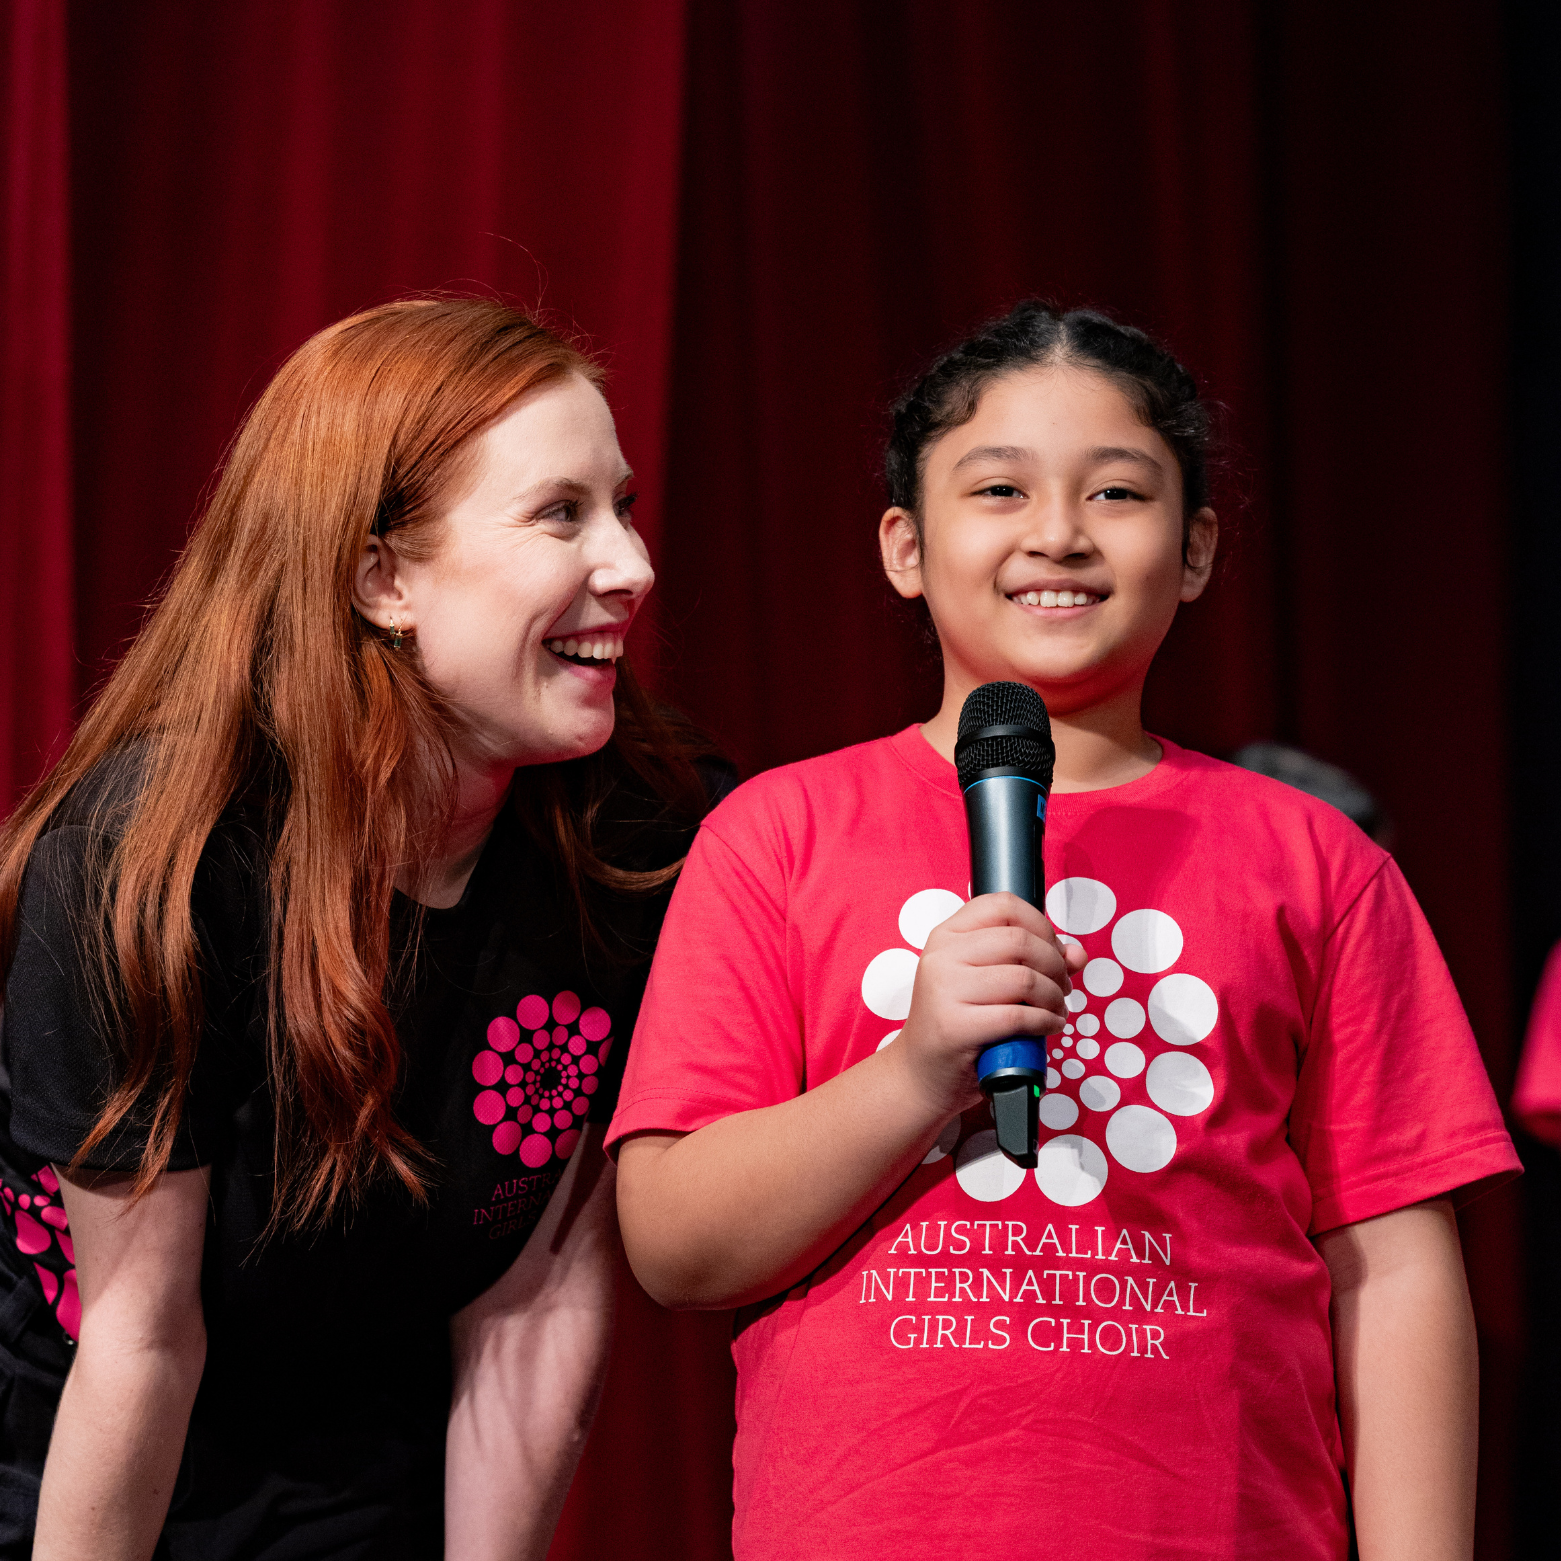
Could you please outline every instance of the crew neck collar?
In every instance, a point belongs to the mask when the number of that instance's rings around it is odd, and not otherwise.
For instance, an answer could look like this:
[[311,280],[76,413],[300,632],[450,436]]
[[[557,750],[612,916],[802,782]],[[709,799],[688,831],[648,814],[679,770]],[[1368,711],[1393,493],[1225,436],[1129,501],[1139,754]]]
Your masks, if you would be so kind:
[[[1079,792],[1052,793],[1049,808],[1086,809],[1105,803],[1137,805],[1179,784],[1196,760],[1190,751],[1154,733],[1147,734],[1162,748],[1162,759],[1144,775],[1120,785]],[[892,751],[920,779],[952,797],[960,796],[955,766],[934,749],[923,734],[919,724],[912,724],[887,740]]]

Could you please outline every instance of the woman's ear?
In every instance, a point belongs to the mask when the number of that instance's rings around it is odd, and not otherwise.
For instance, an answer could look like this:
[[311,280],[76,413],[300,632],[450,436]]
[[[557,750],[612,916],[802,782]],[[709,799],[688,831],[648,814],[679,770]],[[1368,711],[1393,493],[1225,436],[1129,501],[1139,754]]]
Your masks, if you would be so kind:
[[883,567],[891,585],[903,598],[914,599],[923,595],[921,573],[921,546],[916,525],[910,513],[896,505],[887,510],[881,519],[879,535]]
[[411,620],[408,594],[398,570],[395,550],[387,539],[371,536],[365,544],[354,575],[353,602],[355,609],[369,622],[383,629],[410,632],[416,627]]
[[1191,602],[1201,595],[1210,578],[1217,550],[1219,526],[1216,514],[1212,508],[1204,507],[1196,512],[1189,522],[1184,557],[1183,579],[1180,595],[1181,602]]

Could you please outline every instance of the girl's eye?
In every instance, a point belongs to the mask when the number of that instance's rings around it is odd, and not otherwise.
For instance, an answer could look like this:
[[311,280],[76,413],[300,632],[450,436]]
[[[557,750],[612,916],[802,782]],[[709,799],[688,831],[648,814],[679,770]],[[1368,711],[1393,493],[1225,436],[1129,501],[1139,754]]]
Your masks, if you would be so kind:
[[1142,500],[1144,496],[1136,491],[1123,486],[1109,486],[1098,491],[1095,497],[1115,502]]
[[1004,483],[993,483],[977,491],[980,496],[989,496],[1006,499],[1021,496],[1021,491],[1016,486]]

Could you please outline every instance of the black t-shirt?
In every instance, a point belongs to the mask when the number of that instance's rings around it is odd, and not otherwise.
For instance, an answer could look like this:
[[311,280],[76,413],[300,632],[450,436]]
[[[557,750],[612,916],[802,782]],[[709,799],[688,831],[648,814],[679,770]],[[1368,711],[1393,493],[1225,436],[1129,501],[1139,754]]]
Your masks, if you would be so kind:
[[[426,1209],[390,1180],[317,1234],[260,1237],[269,1217],[275,1116],[266,1072],[266,835],[259,817],[232,807],[205,847],[192,894],[206,1019],[171,1169],[212,1166],[212,1197],[201,1280],[209,1350],[160,1553],[170,1557],[437,1556],[442,1542],[443,1445],[451,1387],[447,1319],[504,1274],[540,1218],[585,1122],[609,1119],[667,895],[595,898],[608,949],[585,946],[574,898],[511,806],[503,809],[458,905],[422,912],[398,897],[392,912],[393,950],[416,949],[394,1010],[405,1062],[396,1115],[429,1151],[435,1168]],[[63,807],[34,849],[24,882],[19,941],[6,986],[3,1037],[10,1098],[0,1098],[0,1267],[41,1286],[62,1342],[75,1316],[68,1234],[47,1164],[69,1162],[95,1122],[115,1075],[81,948],[84,867],[108,845],[92,788]],[[654,821],[654,802],[622,786],[618,833],[633,837],[614,860],[637,869],[667,864],[686,852],[692,828]],[[95,1168],[134,1170],[146,1135],[143,1113],[88,1156]]]

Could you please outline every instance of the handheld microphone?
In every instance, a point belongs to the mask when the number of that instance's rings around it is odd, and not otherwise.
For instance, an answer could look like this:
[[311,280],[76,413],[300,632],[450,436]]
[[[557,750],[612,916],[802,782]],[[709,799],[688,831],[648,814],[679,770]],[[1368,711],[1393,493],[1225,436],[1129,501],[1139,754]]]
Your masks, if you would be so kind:
[[[1043,848],[1046,811],[1056,755],[1048,715],[1041,697],[1026,684],[995,681],[976,688],[965,700],[959,720],[955,759],[965,806],[970,843],[972,896],[1007,890],[1041,909],[1045,896]],[[982,1050],[976,1065],[978,1084],[991,1100],[998,1146],[1017,1165],[1035,1167],[1038,1149],[1038,1109],[1047,1073],[1046,1038],[1014,1037]]]

